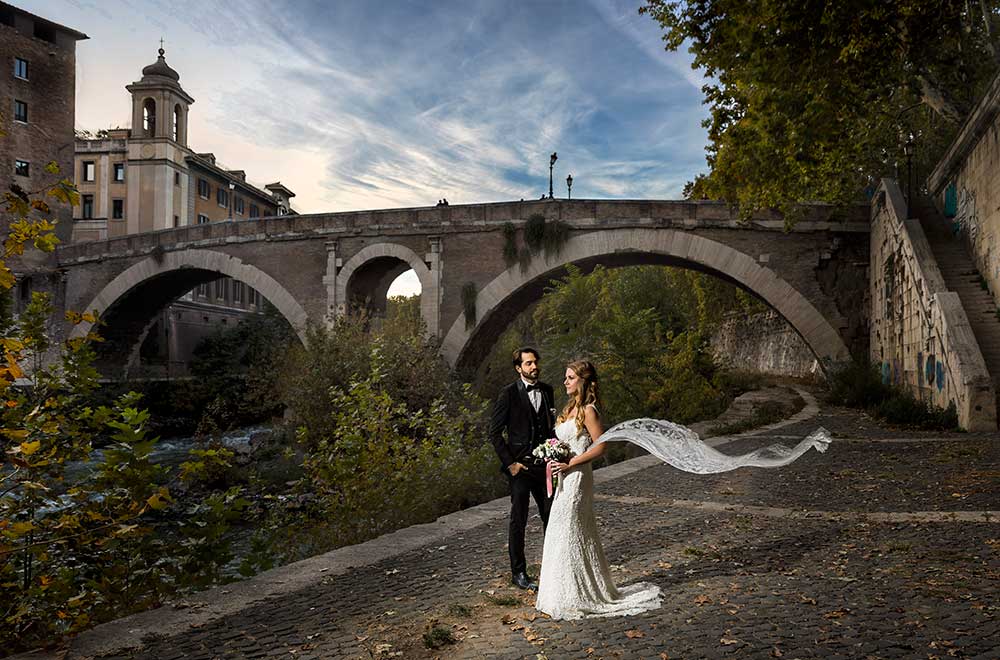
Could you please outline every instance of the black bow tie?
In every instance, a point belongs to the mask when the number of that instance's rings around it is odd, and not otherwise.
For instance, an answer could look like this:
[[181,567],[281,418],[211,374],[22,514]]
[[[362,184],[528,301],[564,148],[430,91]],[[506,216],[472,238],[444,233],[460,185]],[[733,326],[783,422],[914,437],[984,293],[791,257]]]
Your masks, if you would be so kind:
[[540,390],[540,385],[536,384],[528,384],[530,385],[526,385],[526,389],[529,393],[530,392],[534,390]]

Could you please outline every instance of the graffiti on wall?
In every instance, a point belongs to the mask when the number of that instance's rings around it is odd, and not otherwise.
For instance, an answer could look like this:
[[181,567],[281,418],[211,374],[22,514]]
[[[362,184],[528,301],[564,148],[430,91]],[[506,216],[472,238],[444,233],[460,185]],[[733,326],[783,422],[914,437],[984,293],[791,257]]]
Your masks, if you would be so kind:
[[964,234],[971,245],[974,245],[979,235],[980,227],[980,220],[977,212],[976,199],[975,193],[964,186],[958,196],[957,210],[953,222],[953,229],[956,235]]

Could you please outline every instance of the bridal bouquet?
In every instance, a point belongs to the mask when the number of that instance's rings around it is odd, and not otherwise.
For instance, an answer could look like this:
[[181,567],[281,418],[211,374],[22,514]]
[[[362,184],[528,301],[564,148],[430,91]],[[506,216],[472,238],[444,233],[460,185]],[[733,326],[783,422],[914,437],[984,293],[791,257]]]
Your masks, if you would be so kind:
[[556,438],[551,438],[534,449],[532,453],[535,457],[543,459],[547,461],[546,468],[546,477],[547,493],[550,498],[553,493],[553,480],[558,485],[558,475],[553,475],[551,467],[551,461],[563,463],[568,461],[572,456],[572,451],[567,443],[561,441]]

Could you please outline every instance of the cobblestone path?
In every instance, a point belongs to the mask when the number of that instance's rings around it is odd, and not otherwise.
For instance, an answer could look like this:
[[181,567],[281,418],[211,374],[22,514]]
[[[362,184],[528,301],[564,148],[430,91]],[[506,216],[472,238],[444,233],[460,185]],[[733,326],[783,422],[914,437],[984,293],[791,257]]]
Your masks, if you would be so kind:
[[[643,579],[660,584],[666,596],[661,609],[638,616],[568,622],[553,622],[533,611],[533,595],[510,587],[506,567],[506,519],[502,515],[428,544],[315,582],[291,593],[259,602],[219,619],[196,622],[183,632],[145,638],[143,647],[104,656],[110,658],[431,658],[1000,658],[1000,518],[1000,440],[986,436],[905,439],[904,434],[864,427],[868,422],[840,411],[820,421],[843,435],[859,429],[883,440],[837,440],[826,454],[813,453],[778,471],[744,470],[717,476],[688,475],[659,464],[598,485],[597,511],[608,556],[621,582]],[[741,439],[723,447],[726,452],[741,452],[773,441],[762,436]],[[540,559],[541,531],[536,517],[529,530],[528,558]],[[815,420],[774,431],[781,437],[804,433],[818,424]],[[428,649],[424,636],[431,642],[450,636],[456,641]],[[69,650],[67,658],[84,657]]]

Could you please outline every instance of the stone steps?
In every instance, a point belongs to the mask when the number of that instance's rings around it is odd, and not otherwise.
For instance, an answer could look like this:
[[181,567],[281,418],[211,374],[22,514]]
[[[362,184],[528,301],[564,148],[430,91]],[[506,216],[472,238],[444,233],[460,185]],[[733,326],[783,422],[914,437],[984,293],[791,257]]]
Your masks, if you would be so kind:
[[921,199],[913,206],[913,213],[920,221],[947,289],[956,293],[965,311],[989,373],[994,381],[1000,406],[1000,318],[997,314],[998,304],[992,295],[980,285],[981,277],[963,242],[954,236],[950,229],[950,225],[929,200]]

